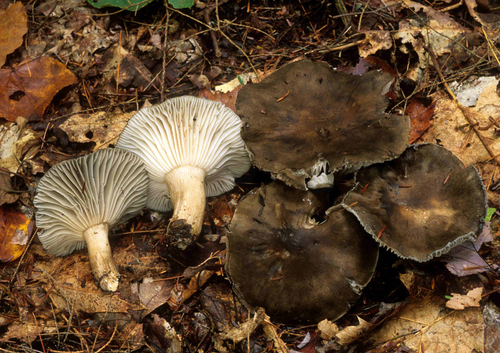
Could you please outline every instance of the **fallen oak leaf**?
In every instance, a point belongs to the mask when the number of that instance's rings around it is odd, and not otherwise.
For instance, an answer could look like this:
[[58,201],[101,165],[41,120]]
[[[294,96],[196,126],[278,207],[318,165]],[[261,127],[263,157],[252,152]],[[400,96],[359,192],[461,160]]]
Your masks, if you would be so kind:
[[23,44],[23,37],[27,32],[27,15],[24,7],[21,2],[9,5],[6,11],[0,14],[0,67],[2,67],[5,63],[7,55],[13,52]]
[[478,287],[471,290],[465,295],[458,294],[456,293],[452,293],[452,298],[446,302],[446,307],[451,309],[458,310],[463,310],[470,307],[479,307],[482,293],[483,289],[482,287]]
[[59,90],[67,86],[78,82],[76,76],[67,69],[64,64],[52,58],[46,57],[42,57],[21,65],[15,69],[0,69],[0,117],[10,121],[14,121],[20,116],[32,121],[41,119],[45,110]]

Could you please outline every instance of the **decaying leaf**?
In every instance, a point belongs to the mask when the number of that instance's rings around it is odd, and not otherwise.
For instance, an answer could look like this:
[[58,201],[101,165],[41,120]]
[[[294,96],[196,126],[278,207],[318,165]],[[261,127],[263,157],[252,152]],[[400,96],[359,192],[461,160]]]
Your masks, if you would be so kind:
[[445,311],[445,298],[438,296],[429,295],[424,297],[414,297],[413,301],[401,308],[398,314],[385,320],[381,327],[365,339],[375,342],[372,347],[377,347],[389,342],[404,344],[411,349],[424,352],[447,353],[451,352],[460,353],[484,352],[484,331],[485,327],[480,308],[469,308],[462,311]]
[[442,261],[446,262],[447,269],[453,274],[460,277],[492,270],[494,270],[499,267],[495,264],[490,265],[484,261],[478,252],[484,242],[491,242],[493,239],[491,232],[490,222],[485,222],[482,232],[475,242],[467,241],[454,248],[448,253],[442,257]]
[[500,352],[500,308],[491,301],[487,301],[484,306],[482,311],[486,326],[485,331],[485,352],[489,353],[492,352]]
[[50,103],[58,91],[67,86],[77,82],[76,77],[68,70],[64,64],[50,57],[42,57],[20,65],[14,70],[0,69],[0,117],[13,122],[20,116],[30,121],[42,119],[45,109]]
[[216,91],[214,92],[208,89],[204,89],[199,91],[198,96],[201,97],[220,102],[222,103],[235,112],[236,112],[235,102],[237,95],[239,91],[243,86],[239,85],[231,91],[226,92],[222,92]]
[[79,114],[73,115],[59,127],[68,134],[69,141],[81,143],[95,142],[94,151],[102,148],[106,148],[111,144],[116,143],[118,137],[130,118],[135,114],[131,113],[116,114],[104,112],[98,112],[90,115]]
[[458,310],[463,310],[470,307],[479,307],[482,293],[483,289],[482,287],[478,287],[471,290],[465,295],[458,294],[456,293],[452,293],[452,298],[446,302],[446,307],[451,309]]
[[[481,141],[471,127],[463,114],[461,109],[443,92],[438,92],[432,97],[436,104],[434,115],[434,122],[432,125],[422,137],[424,142],[437,143],[441,145],[454,153],[465,165],[482,163],[491,159],[491,157]],[[495,80],[488,85],[486,85],[480,94],[474,107],[468,108],[463,108],[469,116],[471,120],[478,123],[480,128],[491,126],[490,128],[480,131],[486,142],[488,143],[493,155],[500,155],[500,139],[497,138],[495,127],[491,125],[492,120],[500,116],[500,98],[496,91],[496,87],[499,81]],[[483,180],[488,180],[490,176],[482,174]]]
[[339,329],[337,325],[327,319],[324,319],[324,320],[318,323],[318,329],[320,330],[321,334],[320,333],[321,338],[327,340],[331,340],[339,333]]
[[170,323],[167,322],[164,318],[160,317],[156,314],[152,314],[153,322],[151,325],[151,329],[157,339],[161,345],[167,352],[172,353],[178,353],[182,352],[182,345],[181,336],[177,334],[177,333]]
[[22,119],[17,119],[17,123],[11,123],[0,125],[0,167],[4,168],[12,172],[17,172],[18,169],[22,160],[22,153],[23,149],[28,143],[36,140],[44,133],[40,131],[34,131],[31,129],[23,129],[26,120]]
[[126,87],[132,86],[144,90],[151,87],[155,87],[154,78],[149,69],[145,66],[143,62],[130,53],[121,46],[115,45],[105,52],[103,59],[107,63],[103,71],[104,79],[112,84],[107,88],[113,91],[109,93],[116,93],[116,80],[118,80],[119,86]]
[[432,123],[431,119],[434,113],[435,105],[435,101],[430,104],[426,104],[421,100],[417,98],[413,98],[407,105],[405,113],[409,116],[411,121],[410,144],[416,142],[425,131],[430,127]]
[[222,332],[234,327],[233,322],[244,320],[248,315],[248,311],[243,307],[241,303],[232,291],[230,286],[226,281],[225,283],[214,285],[209,284],[202,290],[201,297],[201,302],[204,312],[208,314],[214,324],[217,331]]
[[358,47],[360,57],[363,58],[374,54],[380,50],[386,50],[392,48],[392,39],[391,35],[389,31],[367,31],[362,33],[366,35],[363,43],[359,44]]
[[[413,1],[405,0],[404,5],[413,11],[418,12],[422,11],[427,18],[410,18],[402,20],[399,25],[399,30],[393,34],[394,40],[399,40],[403,43],[399,49],[405,53],[409,53],[410,49],[405,46],[411,44],[411,48],[417,53],[419,60],[418,65],[409,69],[405,76],[417,80],[421,80],[424,71],[431,63],[426,48],[427,47],[431,48],[437,57],[452,53],[452,56],[457,58],[456,60],[448,58],[448,61],[455,61],[459,62],[469,57],[463,54],[467,52],[466,46],[463,42],[467,42],[466,37],[472,35],[472,31],[462,26],[445,13],[443,13],[432,8]],[[471,37],[468,42],[472,42]]]
[[10,191],[12,189],[11,182],[9,174],[2,171],[0,171],[0,205],[13,203],[18,199],[19,195],[15,193],[9,193],[9,189]]
[[[253,72],[248,74],[243,74],[239,75],[234,79],[224,84],[215,87],[214,91],[208,89],[204,89],[199,91],[198,96],[223,103],[232,110],[236,112],[235,102],[239,91],[244,85],[251,81],[255,82],[257,77]],[[265,75],[260,75],[259,77],[263,78]]]
[[13,52],[22,45],[24,35],[27,31],[27,15],[24,6],[21,2],[9,5],[6,11],[0,14],[0,67],[2,67],[5,63],[7,55]]
[[338,333],[335,335],[338,339],[338,343],[342,345],[342,346],[346,346],[351,343],[358,339],[364,335],[368,332],[373,329],[374,325],[373,325],[359,317],[358,316],[359,325],[348,326],[344,328]]
[[284,353],[288,352],[286,345],[277,334],[275,328],[270,321],[269,317],[265,312],[263,308],[257,308],[254,314],[237,327],[232,327],[222,333],[217,335],[214,337],[215,343],[215,347],[219,352],[226,353],[234,351],[234,346],[238,343],[244,340],[248,340],[250,336],[258,327],[262,325],[266,338],[270,341],[274,341],[275,350],[279,353]]
[[4,205],[5,206],[0,207],[0,261],[3,262],[12,261],[20,257],[28,244],[29,237],[31,236],[33,229],[33,225],[30,218],[26,217],[25,214],[13,207]]
[[237,189],[233,192],[225,194],[215,197],[211,198],[207,203],[207,210],[204,222],[205,225],[209,225],[213,222],[214,225],[218,227],[223,227],[227,226],[230,222],[233,216],[238,202],[242,195],[241,190]]

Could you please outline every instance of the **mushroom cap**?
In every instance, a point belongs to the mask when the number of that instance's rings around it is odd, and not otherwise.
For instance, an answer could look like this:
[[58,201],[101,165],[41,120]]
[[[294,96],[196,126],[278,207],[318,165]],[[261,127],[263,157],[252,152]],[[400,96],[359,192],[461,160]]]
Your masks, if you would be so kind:
[[325,222],[318,224],[310,217],[323,206],[321,200],[311,192],[298,190],[288,187],[281,182],[276,181],[251,192],[239,203],[231,223],[228,235],[226,269],[234,286],[235,292],[252,307],[264,307],[273,320],[289,323],[294,322],[318,322],[326,318],[334,320],[346,313],[359,296],[361,290],[370,280],[374,271],[378,257],[378,246],[365,233],[354,217],[344,210],[331,213]]
[[222,103],[190,96],[184,96],[170,99],[158,105],[142,109],[131,118],[121,134],[116,146],[139,155],[144,162],[150,177],[147,206],[158,211],[165,211],[173,209],[164,179],[164,175],[177,167],[187,165],[198,167],[206,170],[205,191],[207,196],[216,196],[231,190],[235,185],[234,178],[242,175],[248,171],[251,165],[244,143],[240,136],[241,120],[236,114]]
[[139,157],[126,151],[115,149],[103,149],[76,159],[64,161],[52,167],[41,179],[37,188],[37,194],[34,199],[34,204],[37,209],[36,216],[37,227],[43,228],[38,234],[40,240],[47,251],[52,254],[61,256],[69,254],[75,250],[82,249],[86,244],[82,233],[92,226],[99,224],[106,223],[111,227],[136,215],[145,207],[147,194],[148,182],[147,173],[143,164]]
[[320,160],[329,161],[330,173],[345,168],[357,168],[397,157],[406,147],[410,131],[410,122],[408,117],[388,114],[384,111],[387,107],[387,99],[384,95],[388,90],[393,79],[389,74],[372,71],[360,77],[334,71],[325,63],[302,60],[285,66],[268,76],[261,83],[246,85],[239,91],[236,103],[237,111],[243,122],[242,136],[252,156],[254,164],[259,168],[276,174],[277,178],[296,188],[307,190],[306,180],[315,174],[311,169]]
[[429,260],[447,252],[453,247],[466,240],[473,240],[481,232],[486,214],[487,206],[486,192],[482,181],[476,169],[472,166],[464,167],[463,163],[451,152],[440,146],[429,144],[412,145],[398,158],[392,161],[375,165],[359,170],[356,175],[357,186],[348,193],[343,202],[344,207],[353,205],[347,209],[356,216],[363,226],[378,242],[401,257],[415,260],[420,262]]

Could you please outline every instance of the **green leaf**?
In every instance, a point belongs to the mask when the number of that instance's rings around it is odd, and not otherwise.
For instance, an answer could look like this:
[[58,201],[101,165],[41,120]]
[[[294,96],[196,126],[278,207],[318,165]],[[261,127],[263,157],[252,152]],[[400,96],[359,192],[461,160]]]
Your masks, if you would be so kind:
[[148,4],[154,0],[88,0],[88,3],[95,7],[100,9],[104,7],[116,7],[127,10],[132,11],[136,11],[140,9]]
[[190,8],[194,5],[194,0],[168,0],[168,3],[172,5],[175,9]]
[[445,295],[445,299],[449,300],[453,297],[452,296],[448,295]]
[[239,82],[240,82],[241,85],[245,85],[245,83],[239,74],[237,77]]
[[491,221],[491,219],[494,214],[496,210],[496,208],[488,208],[487,210],[487,214],[485,218],[485,221]]

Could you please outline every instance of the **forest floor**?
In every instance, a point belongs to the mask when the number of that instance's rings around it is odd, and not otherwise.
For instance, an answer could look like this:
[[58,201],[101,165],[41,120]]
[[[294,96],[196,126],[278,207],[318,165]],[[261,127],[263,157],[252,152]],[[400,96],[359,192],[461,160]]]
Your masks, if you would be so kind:
[[[401,1],[397,0],[297,0],[293,1],[249,0],[196,1],[191,8],[175,9],[179,1],[143,1],[143,8],[97,8],[82,0],[0,1],[0,351],[11,352],[363,352],[500,352],[500,230],[498,226],[500,203],[500,123],[495,122],[500,116],[500,8],[494,0]],[[327,321],[305,325],[283,325],[261,311],[249,312],[233,291],[224,270],[226,233],[240,197],[271,177],[253,167],[230,193],[208,199],[202,235],[197,245],[184,252],[170,248],[165,236],[169,216],[146,210],[115,231],[110,238],[114,259],[122,275],[117,293],[101,292],[90,270],[86,249],[64,257],[50,256],[38,241],[33,201],[40,178],[55,164],[115,145],[122,128],[138,109],[176,96],[193,95],[220,101],[235,111],[235,101],[242,84],[256,83],[287,63],[304,59],[326,62],[337,70],[358,75],[379,69],[395,77],[389,112],[411,117],[412,129],[409,143],[434,142],[452,151],[467,165],[475,165],[487,189],[489,219],[478,242],[461,244],[458,251],[426,264],[400,259],[382,248],[374,277],[350,312],[334,323]],[[463,304],[463,309],[449,309],[449,300]]]

